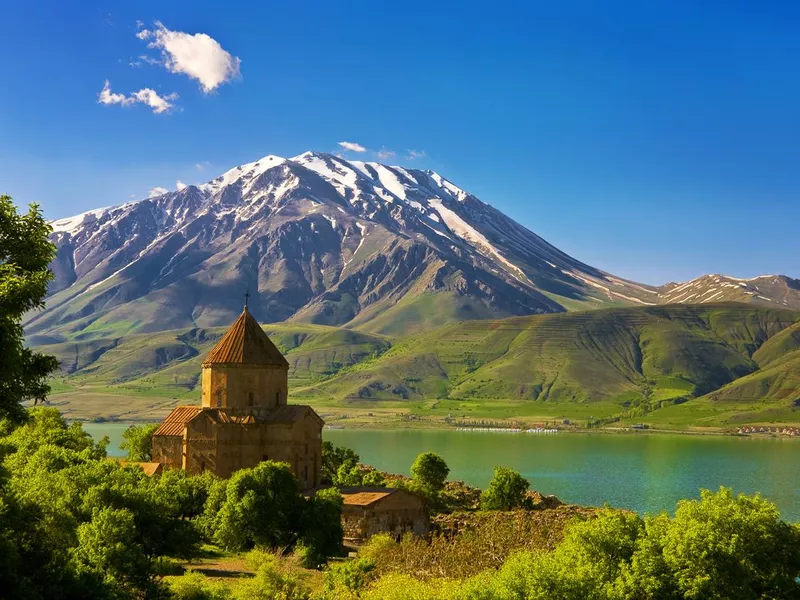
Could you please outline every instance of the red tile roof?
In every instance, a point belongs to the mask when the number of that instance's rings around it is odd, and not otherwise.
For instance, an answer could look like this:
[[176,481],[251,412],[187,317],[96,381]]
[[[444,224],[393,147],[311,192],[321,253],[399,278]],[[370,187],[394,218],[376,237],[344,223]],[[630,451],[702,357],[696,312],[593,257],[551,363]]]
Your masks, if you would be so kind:
[[208,366],[214,364],[236,364],[282,366],[288,367],[288,363],[281,353],[272,342],[246,307],[242,313],[229,330],[210,352],[203,362],[203,366]]
[[154,433],[153,436],[182,436],[186,424],[199,414],[203,409],[199,406],[179,406],[174,409],[165,419]]

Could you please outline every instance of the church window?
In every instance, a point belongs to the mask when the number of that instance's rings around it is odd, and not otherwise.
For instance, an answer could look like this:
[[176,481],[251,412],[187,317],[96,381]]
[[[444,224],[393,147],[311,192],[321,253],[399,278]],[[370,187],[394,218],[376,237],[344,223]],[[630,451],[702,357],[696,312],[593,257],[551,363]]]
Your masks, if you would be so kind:
[[205,471],[205,461],[201,461],[200,466],[200,473],[204,473]]
[[220,389],[221,390],[217,390],[216,394],[217,406],[222,406],[223,400],[223,396],[224,392]]
[[307,483],[308,478],[308,465],[304,466],[304,479]]
[[248,395],[248,406],[253,406],[254,404],[254,396],[253,392],[249,392]]
[[279,391],[277,392],[276,393],[276,405],[280,405],[281,401],[281,392]]
[[268,454],[263,454],[262,457],[262,461],[266,462],[267,461],[269,460]]

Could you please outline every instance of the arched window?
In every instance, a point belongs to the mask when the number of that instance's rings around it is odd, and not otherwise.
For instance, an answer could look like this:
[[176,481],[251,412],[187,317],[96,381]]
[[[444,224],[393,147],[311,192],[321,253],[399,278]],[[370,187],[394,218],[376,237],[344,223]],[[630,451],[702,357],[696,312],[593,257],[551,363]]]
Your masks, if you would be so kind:
[[254,396],[253,392],[249,392],[248,395],[248,406],[253,406],[254,404]]
[[276,405],[280,405],[281,403],[281,392],[279,391],[277,392],[276,393]]
[[217,390],[216,395],[216,405],[217,407],[221,407],[223,403],[224,391],[220,389],[221,390]]
[[205,471],[205,461],[201,461],[200,466],[200,473],[204,473]]

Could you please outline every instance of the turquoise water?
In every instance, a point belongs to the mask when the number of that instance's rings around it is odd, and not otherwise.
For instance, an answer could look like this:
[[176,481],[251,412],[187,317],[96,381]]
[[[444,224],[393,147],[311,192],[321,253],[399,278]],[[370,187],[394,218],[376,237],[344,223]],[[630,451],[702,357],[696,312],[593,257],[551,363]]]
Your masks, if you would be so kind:
[[[607,502],[613,506],[651,513],[673,509],[678,498],[697,497],[700,487],[715,489],[722,485],[732,487],[738,492],[752,493],[759,491],[777,504],[785,520],[800,521],[800,441],[789,439],[763,439],[714,436],[577,434],[540,435],[519,433],[491,433],[413,430],[325,430],[324,438],[336,444],[349,446],[359,453],[363,461],[385,471],[408,474],[411,463],[420,452],[433,451],[443,456],[451,470],[451,477],[483,488],[490,479],[494,465],[508,466],[521,472],[531,483],[532,488],[547,494],[554,494],[568,502],[587,505],[602,505]],[[125,423],[84,424],[93,436],[109,435],[111,442],[109,454],[119,454],[118,446]]]

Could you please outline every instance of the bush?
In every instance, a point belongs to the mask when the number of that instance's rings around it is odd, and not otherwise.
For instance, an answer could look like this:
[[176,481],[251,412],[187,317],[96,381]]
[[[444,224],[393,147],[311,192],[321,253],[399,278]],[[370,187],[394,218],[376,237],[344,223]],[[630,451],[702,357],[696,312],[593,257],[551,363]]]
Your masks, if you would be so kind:
[[222,583],[210,581],[205,575],[195,571],[189,571],[184,576],[172,578],[169,582],[169,588],[173,598],[176,600],[228,600],[231,596],[231,591]]
[[493,477],[488,487],[481,495],[481,508],[485,510],[510,510],[523,506],[530,483],[517,472],[511,469],[502,467],[495,467]]
[[367,584],[374,579],[375,561],[369,558],[360,557],[355,559],[333,565],[325,573],[325,589],[328,593],[344,589],[353,592],[358,592],[365,588]]
[[443,488],[450,470],[443,458],[437,454],[431,452],[427,452],[419,455],[411,466],[411,473],[413,482],[432,494],[438,494]]
[[232,596],[233,600],[307,600],[310,596],[310,591],[293,573],[281,573],[273,565],[263,564],[258,570],[253,578],[242,582],[234,588]]

